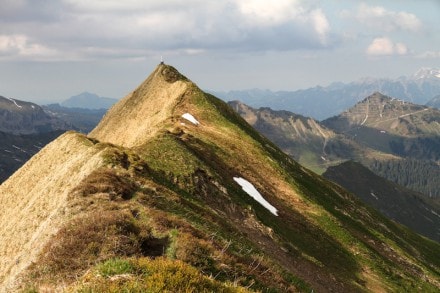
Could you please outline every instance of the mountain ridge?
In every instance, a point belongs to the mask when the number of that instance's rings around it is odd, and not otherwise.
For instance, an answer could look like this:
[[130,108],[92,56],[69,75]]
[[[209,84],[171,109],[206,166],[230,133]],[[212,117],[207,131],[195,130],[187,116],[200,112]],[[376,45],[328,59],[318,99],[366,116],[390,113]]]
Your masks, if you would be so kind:
[[[170,287],[180,274],[170,274],[163,265],[154,281],[148,278],[154,266],[165,263],[179,266],[178,271],[185,275],[195,271],[202,277],[217,276],[205,286],[223,286],[232,290],[326,291],[331,290],[340,292],[417,289],[434,292],[439,286],[440,248],[438,244],[421,237],[382,217],[373,210],[360,204],[351,194],[301,166],[286,155],[268,140],[258,133],[227,105],[213,96],[203,92],[171,66],[160,64],[140,87],[113,107],[89,137],[69,134],[49,145],[65,155],[63,161],[55,160],[51,170],[72,186],[60,196],[68,199],[66,214],[54,236],[47,240],[24,276],[24,285],[94,291],[142,289],[167,288],[172,292],[181,287]],[[0,187],[0,198],[4,198],[19,176],[22,181],[33,175],[31,166],[41,164],[55,155],[44,152],[27,164]],[[254,186],[264,199],[278,210],[275,215],[241,187],[234,178],[240,178]],[[56,175],[46,174],[51,191],[57,187]],[[170,276],[173,282],[160,283],[162,276]],[[83,169],[75,167],[85,161],[90,163]],[[197,286],[185,279],[182,286]],[[72,139],[80,145],[62,144]],[[121,264],[129,278],[122,277]],[[40,222],[51,218],[42,214]],[[66,162],[72,169],[64,169]]]

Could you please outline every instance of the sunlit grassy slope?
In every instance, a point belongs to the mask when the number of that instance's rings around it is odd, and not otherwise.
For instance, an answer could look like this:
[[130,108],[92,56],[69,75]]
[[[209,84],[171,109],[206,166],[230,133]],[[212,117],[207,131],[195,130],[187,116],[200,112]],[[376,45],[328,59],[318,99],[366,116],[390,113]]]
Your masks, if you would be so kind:
[[[47,158],[56,158],[54,170],[45,174],[47,190],[52,190],[51,179],[60,176],[73,182],[62,191],[50,191],[45,196],[53,199],[62,197],[67,208],[57,225],[48,225],[55,231],[41,243],[42,247],[20,279],[15,278],[22,290],[58,290],[88,292],[104,291],[108,292],[162,290],[242,292],[248,291],[359,292],[401,292],[410,291],[433,292],[439,290],[440,246],[391,222],[360,203],[348,192],[300,166],[257,132],[222,101],[205,93],[170,66],[161,64],[140,87],[114,107],[84,142],[70,151],[73,157],[82,157],[87,163],[95,151],[101,162],[87,172],[61,169],[72,160],[69,156],[60,157],[62,139],[52,143],[53,152],[40,154],[32,163],[44,169]],[[278,210],[278,217],[251,198],[232,178],[241,177],[251,182],[266,200]],[[27,163],[22,171],[0,187],[0,194],[4,199],[18,180],[29,181],[34,173],[27,171]],[[31,191],[24,186],[15,196],[18,201]],[[181,116],[188,112],[201,123],[196,125]],[[10,217],[11,229],[19,219]],[[45,201],[36,197],[35,202]]]

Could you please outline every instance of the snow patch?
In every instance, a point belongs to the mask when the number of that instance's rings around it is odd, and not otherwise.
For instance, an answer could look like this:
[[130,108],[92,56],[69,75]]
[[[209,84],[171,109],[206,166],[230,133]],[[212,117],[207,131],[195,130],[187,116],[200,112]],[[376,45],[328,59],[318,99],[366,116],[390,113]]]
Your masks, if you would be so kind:
[[423,206],[425,210],[426,210],[436,216],[440,218],[440,215],[433,210],[428,208],[424,206]]
[[11,98],[6,98],[8,99],[14,103],[18,108],[23,108],[21,107],[23,106],[19,105],[18,104],[15,100]]
[[248,181],[247,180],[240,177],[233,177],[234,181],[236,181],[242,188],[246,193],[257,201],[263,206],[267,209],[273,214],[277,216],[278,216],[277,209],[264,199],[263,197],[253,185]]
[[200,124],[198,120],[197,119],[196,120],[194,116],[189,113],[186,113],[182,115],[183,118],[189,121],[195,125],[199,125]]
[[379,199],[373,192],[369,193],[377,200],[379,200]]

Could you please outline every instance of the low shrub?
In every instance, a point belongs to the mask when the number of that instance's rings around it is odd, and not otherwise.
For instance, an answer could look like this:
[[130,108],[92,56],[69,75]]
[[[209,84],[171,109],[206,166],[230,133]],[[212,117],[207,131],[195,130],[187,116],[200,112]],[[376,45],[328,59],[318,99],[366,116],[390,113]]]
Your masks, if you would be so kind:
[[118,174],[112,169],[101,168],[93,172],[87,177],[78,185],[73,192],[73,194],[78,195],[85,197],[100,193],[107,193],[110,200],[126,200],[131,199],[134,193],[137,189],[137,185],[130,180],[130,179]]
[[[126,256],[157,256],[162,255],[168,243],[168,238],[160,239],[154,237],[147,226],[143,226],[136,222],[132,214],[128,211],[115,210],[113,211],[104,211],[87,215],[71,221],[65,227],[61,228],[51,241],[44,249],[39,261],[31,266],[31,276],[36,280],[49,280],[56,281],[59,277],[66,281],[73,280],[78,276],[83,274],[86,269],[95,264],[104,260]],[[112,265],[111,261],[108,265]]]
[[[249,292],[245,288],[232,285],[234,284],[220,282],[207,277],[202,274],[195,268],[178,260],[172,260],[161,257],[154,259],[146,258],[142,258],[127,260],[117,260],[116,263],[123,264],[124,268],[131,264],[130,271],[134,273],[130,275],[119,275],[103,276],[100,271],[101,265],[98,266],[95,272],[92,272],[92,276],[86,277],[82,284],[72,288],[74,292]],[[114,263],[105,266],[114,267]]]

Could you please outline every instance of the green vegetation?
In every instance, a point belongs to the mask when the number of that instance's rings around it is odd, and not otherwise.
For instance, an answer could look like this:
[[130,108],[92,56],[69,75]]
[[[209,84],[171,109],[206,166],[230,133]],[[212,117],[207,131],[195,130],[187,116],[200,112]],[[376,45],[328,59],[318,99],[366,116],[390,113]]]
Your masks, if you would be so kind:
[[163,133],[151,141],[146,145],[142,147],[139,151],[144,159],[152,169],[161,171],[167,173],[172,173],[176,176],[188,176],[194,173],[196,169],[202,166],[202,163],[188,151],[180,139],[171,133]]
[[132,264],[132,263],[127,260],[119,259],[110,259],[102,263],[97,265],[97,272],[102,276],[106,278],[116,275],[127,274],[133,273],[134,272],[134,268]]

